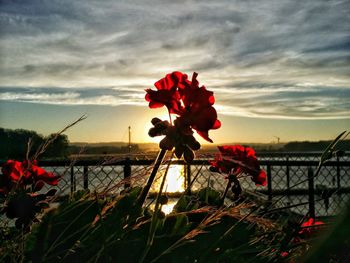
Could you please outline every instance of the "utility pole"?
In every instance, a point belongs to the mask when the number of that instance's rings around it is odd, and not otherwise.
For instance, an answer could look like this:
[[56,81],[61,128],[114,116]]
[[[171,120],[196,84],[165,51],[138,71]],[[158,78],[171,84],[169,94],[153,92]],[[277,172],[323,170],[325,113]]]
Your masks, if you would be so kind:
[[274,136],[277,140],[277,144],[281,143],[280,142],[280,137],[276,136]]

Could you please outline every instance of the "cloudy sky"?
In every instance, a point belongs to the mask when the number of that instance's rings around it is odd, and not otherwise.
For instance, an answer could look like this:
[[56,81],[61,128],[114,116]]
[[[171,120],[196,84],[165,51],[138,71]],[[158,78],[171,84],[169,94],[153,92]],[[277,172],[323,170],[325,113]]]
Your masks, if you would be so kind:
[[154,116],[165,116],[165,111],[148,109],[144,98],[144,88],[151,88],[154,82],[173,71],[181,71],[190,75],[195,71],[199,73],[199,82],[215,93],[217,110],[223,127],[210,133],[215,142],[272,142],[277,135],[282,141],[331,139],[344,130],[350,128],[350,13],[349,0],[310,1],[278,0],[250,1],[147,1],[48,0],[12,1],[0,1],[0,126],[8,128],[27,128],[46,134],[57,131],[83,114],[88,114],[88,119],[73,128],[67,133],[71,141],[114,141],[127,140],[127,126],[132,125],[134,141],[149,141],[147,134],[149,120]]

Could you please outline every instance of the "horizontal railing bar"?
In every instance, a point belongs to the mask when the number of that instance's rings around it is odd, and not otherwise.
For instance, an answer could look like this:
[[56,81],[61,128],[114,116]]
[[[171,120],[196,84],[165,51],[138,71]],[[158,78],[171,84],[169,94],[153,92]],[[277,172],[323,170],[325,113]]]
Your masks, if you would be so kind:
[[[284,196],[293,195],[307,195],[309,192],[309,190],[305,188],[306,189],[290,189],[288,193],[287,194],[286,189],[273,189],[271,194],[276,196],[279,195],[286,195]],[[318,189],[314,189],[315,196],[316,195],[322,195],[323,192],[324,194],[324,191],[327,191],[330,195],[334,193],[341,194],[350,193],[350,187],[345,187],[341,188],[338,188],[340,189],[334,188]],[[257,189],[256,191],[263,194],[267,194],[269,192],[265,189]]]
[[[38,164],[40,166],[52,167],[53,166],[106,166],[119,165],[123,166],[128,162],[132,165],[150,165],[154,163],[154,160],[132,160],[128,161],[124,159],[122,160],[109,161],[93,160],[81,160],[77,161],[67,160],[47,160],[39,161]],[[294,166],[318,166],[319,162],[318,161],[292,160],[261,160],[259,162],[261,166],[267,165],[274,166],[287,166],[285,165]],[[350,161],[329,161],[322,165],[327,167],[340,165],[339,166],[347,167],[350,166]],[[191,165],[208,165],[210,164],[209,160],[198,159],[192,161]],[[187,163],[183,160],[172,160],[172,164],[183,165]],[[0,160],[0,165],[2,165],[7,161]]]

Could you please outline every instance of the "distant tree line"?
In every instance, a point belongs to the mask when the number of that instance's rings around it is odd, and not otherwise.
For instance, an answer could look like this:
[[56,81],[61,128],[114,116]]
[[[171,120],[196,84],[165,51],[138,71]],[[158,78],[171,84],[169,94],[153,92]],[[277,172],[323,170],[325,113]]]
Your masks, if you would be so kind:
[[[16,130],[0,128],[0,159],[16,159],[21,160],[25,159],[28,147],[28,141],[31,140],[31,146],[29,150],[29,156],[33,156],[39,147],[47,140],[52,138],[56,134],[52,134],[46,137],[39,134],[34,131],[27,130],[23,129],[14,129]],[[40,159],[49,158],[64,158],[68,156],[68,148],[69,144],[68,137],[65,135],[61,134],[47,147],[46,151],[42,154]]]
[[[320,151],[320,152],[324,151],[331,142],[332,141],[321,141],[315,142],[306,141],[302,142],[290,142],[284,145],[281,149],[283,151],[293,152],[314,151]],[[338,143],[336,148],[345,151],[349,151],[350,149],[350,140],[343,140]]]
[[135,153],[140,152],[140,147],[136,144],[132,144],[129,151],[129,146],[119,146],[121,147],[113,146],[91,146],[87,145],[83,147],[73,145],[69,146],[69,153],[72,154],[80,154],[78,153],[87,154],[101,155],[110,154],[117,154],[130,153],[128,152]]

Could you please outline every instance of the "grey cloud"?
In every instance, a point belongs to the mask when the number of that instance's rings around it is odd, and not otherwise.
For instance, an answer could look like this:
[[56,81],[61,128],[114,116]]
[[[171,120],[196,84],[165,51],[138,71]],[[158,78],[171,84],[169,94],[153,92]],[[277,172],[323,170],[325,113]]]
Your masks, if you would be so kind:
[[[215,87],[216,102],[218,105],[218,112],[222,114],[251,117],[274,118],[274,117],[285,118],[308,118],[312,119],[339,118],[348,118],[350,115],[350,106],[347,98],[350,98],[350,89],[342,87],[324,87],[314,86],[303,88],[295,84],[290,83],[288,87],[280,88],[279,83],[237,83],[236,87]],[[50,87],[44,88],[6,87],[0,88],[0,98],[4,100],[41,103],[48,104],[80,105],[85,104],[95,105],[97,104],[115,106],[126,104],[140,106],[146,105],[144,98],[145,93],[144,90],[148,86],[120,86],[118,87],[106,87],[68,88]],[[254,91],[249,94],[249,89]]]
[[[2,59],[0,66],[0,86],[25,87],[26,83],[39,88],[49,85],[69,88],[73,92],[78,92],[80,99],[106,96],[104,103],[115,103],[124,100],[130,101],[142,95],[128,91],[112,91],[111,86],[119,87],[127,78],[131,84],[152,86],[153,82],[173,69],[189,72],[196,71],[214,88],[218,90],[218,100],[224,106],[235,105],[247,113],[266,116],[268,112],[283,116],[317,116],[344,115],[349,113],[349,103],[343,100],[349,95],[350,47],[348,26],[350,22],[350,6],[347,1],[296,1],[291,0],[245,1],[183,1],[179,2],[163,1],[84,1],[35,0],[31,1],[6,1],[0,5],[0,51]],[[307,81],[313,84],[311,88],[301,87],[297,85]],[[306,104],[302,101],[310,101],[318,99],[324,104],[311,103]],[[88,84],[90,89],[75,90]],[[249,95],[258,101],[249,103]],[[235,99],[226,98],[227,92]],[[257,106],[254,111],[254,102]]]

